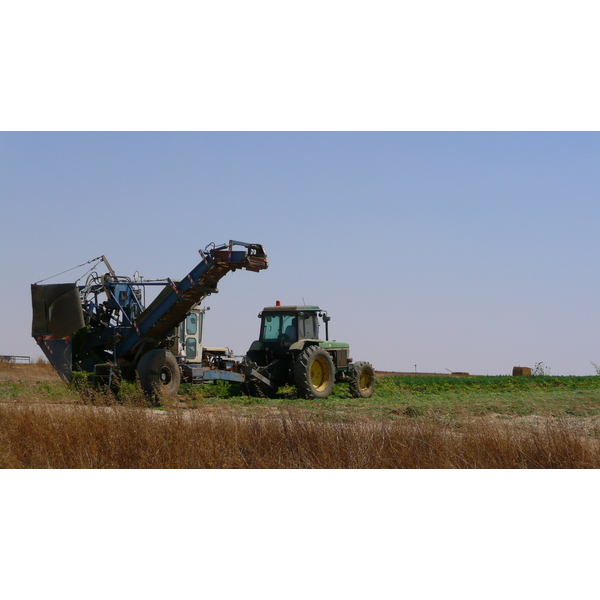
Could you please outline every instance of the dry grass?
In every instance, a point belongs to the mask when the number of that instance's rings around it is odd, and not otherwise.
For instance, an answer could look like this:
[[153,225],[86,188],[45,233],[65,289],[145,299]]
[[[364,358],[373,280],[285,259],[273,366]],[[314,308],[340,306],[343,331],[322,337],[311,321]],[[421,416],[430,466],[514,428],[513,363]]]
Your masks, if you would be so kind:
[[7,380],[14,379],[25,382],[48,381],[60,381],[60,377],[48,362],[41,359],[31,364],[19,364],[3,362],[0,363],[0,380]]
[[244,417],[223,413],[207,413],[200,411],[176,411],[159,412],[133,407],[49,406],[4,404],[0,406],[0,466],[7,468],[324,468],[332,469],[397,468],[598,468],[600,464],[599,442],[564,421],[549,421],[519,424],[482,419],[456,427],[429,419],[409,419],[387,422],[370,420],[342,423],[308,420],[301,414],[290,411],[275,417]]

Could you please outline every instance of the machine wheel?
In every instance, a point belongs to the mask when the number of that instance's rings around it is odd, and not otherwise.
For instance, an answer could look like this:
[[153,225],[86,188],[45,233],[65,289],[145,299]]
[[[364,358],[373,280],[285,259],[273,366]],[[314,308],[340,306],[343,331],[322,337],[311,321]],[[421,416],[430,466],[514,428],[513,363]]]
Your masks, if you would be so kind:
[[331,355],[325,350],[319,346],[313,345],[306,348],[297,358],[294,369],[294,378],[295,384],[300,394],[308,398],[327,398],[331,393],[333,389],[335,378],[335,369]]
[[357,362],[352,365],[352,377],[349,384],[351,395],[358,398],[368,398],[373,395],[375,387],[375,373],[371,364],[367,362]]
[[175,395],[179,387],[181,379],[181,373],[175,357],[171,352],[161,349],[156,349],[150,351],[143,355],[138,364],[137,371],[142,388],[145,392],[153,397],[166,397]]

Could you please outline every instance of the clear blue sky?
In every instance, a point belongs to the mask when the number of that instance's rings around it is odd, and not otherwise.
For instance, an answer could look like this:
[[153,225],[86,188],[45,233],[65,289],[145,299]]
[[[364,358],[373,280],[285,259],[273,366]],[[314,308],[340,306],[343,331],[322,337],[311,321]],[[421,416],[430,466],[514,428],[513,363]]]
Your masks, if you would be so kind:
[[[259,274],[240,272],[227,275],[210,301],[204,341],[209,345],[226,345],[242,355],[257,335],[259,309],[274,302],[318,304],[330,312],[332,338],[350,342],[354,360],[369,360],[380,370],[463,371],[478,374],[507,374],[515,365],[530,366],[541,361],[555,374],[594,374],[591,361],[600,363],[598,300],[600,289],[595,267],[598,250],[600,134],[594,133],[4,133],[0,133],[1,273],[0,354],[38,355],[30,333],[30,284],[104,253],[118,273],[131,276],[136,269],[147,278],[184,276],[199,260],[197,250],[210,243],[237,239],[264,244],[270,258],[270,270]],[[69,274],[51,282],[71,281]]]

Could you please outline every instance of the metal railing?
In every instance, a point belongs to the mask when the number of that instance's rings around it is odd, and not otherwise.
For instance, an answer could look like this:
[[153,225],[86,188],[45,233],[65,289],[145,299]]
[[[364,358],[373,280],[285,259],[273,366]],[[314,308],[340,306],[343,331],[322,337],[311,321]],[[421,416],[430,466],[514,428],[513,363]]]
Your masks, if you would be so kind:
[[0,355],[0,362],[14,363],[19,364],[28,364],[31,362],[31,358],[29,356],[9,355]]

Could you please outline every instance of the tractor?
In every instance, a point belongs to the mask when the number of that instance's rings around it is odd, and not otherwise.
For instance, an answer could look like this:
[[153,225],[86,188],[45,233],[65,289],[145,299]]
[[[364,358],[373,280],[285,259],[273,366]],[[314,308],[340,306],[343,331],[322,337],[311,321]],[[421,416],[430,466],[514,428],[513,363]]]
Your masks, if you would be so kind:
[[[251,368],[253,377],[247,380],[252,394],[260,396],[273,397],[281,386],[294,385],[303,397],[319,399],[326,398],[332,393],[335,382],[348,382],[350,391],[354,397],[367,398],[372,396],[375,386],[375,373],[371,364],[363,361],[353,362],[348,343],[329,341],[329,322],[331,318],[325,310],[313,305],[282,306],[278,300],[275,306],[266,307],[257,315],[261,320],[259,339],[252,343],[245,357],[246,368]],[[325,325],[325,341],[319,338],[320,320]]]

